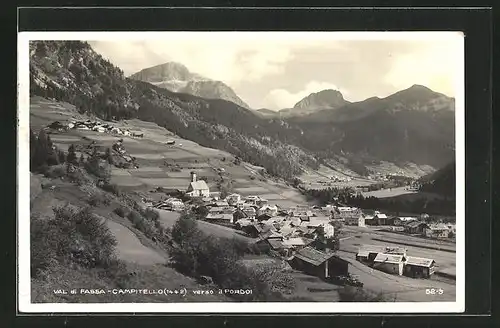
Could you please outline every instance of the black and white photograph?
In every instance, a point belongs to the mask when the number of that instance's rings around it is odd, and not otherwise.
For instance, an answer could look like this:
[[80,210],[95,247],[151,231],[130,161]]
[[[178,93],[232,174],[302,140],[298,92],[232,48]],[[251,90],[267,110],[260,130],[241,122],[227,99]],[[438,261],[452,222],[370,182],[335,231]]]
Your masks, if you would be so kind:
[[35,312],[301,312],[462,312],[465,305],[465,199],[464,34],[457,32],[164,32],[19,32],[19,107],[18,111],[19,205],[19,308]]

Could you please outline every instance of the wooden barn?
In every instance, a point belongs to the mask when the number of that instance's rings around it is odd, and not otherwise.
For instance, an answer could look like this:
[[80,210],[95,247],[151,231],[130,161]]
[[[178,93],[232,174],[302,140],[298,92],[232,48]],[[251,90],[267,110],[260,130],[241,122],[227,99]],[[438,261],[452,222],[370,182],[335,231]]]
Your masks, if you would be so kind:
[[292,259],[289,262],[292,268],[302,271],[308,274],[323,278],[327,278],[335,276],[344,275],[348,274],[348,262],[340,258],[336,257],[334,253],[326,253],[316,250],[311,247],[305,247],[296,252]]
[[408,256],[405,263],[404,268],[404,275],[415,278],[429,278],[435,271],[435,261],[432,259],[422,258],[418,257]]

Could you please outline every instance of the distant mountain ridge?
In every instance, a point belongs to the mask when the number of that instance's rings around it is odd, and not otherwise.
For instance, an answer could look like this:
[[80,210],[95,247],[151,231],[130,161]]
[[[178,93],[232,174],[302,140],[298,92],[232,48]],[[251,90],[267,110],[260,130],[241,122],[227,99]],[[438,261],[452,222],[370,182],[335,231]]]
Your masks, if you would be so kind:
[[[415,86],[385,98],[372,97],[361,102],[349,103],[338,108],[320,109],[307,115],[287,117],[273,114],[270,110],[249,110],[230,101],[174,92],[147,82],[125,77],[121,70],[104,59],[92,49],[88,43],[76,41],[32,41],[30,45],[30,94],[53,98],[71,103],[81,110],[105,119],[121,119],[136,118],[157,123],[183,138],[194,141],[203,146],[224,150],[242,158],[246,162],[265,167],[269,173],[288,179],[293,179],[309,168],[317,169],[319,164],[326,163],[333,167],[346,167],[362,176],[369,173],[369,168],[375,168],[380,162],[389,162],[401,167],[411,163],[439,168],[454,159],[454,100],[424,87]],[[157,83],[167,75],[174,81],[204,77],[189,75],[181,66],[173,66],[142,73]],[[146,78],[137,74],[136,78]],[[201,87],[196,92],[203,93]]]
[[174,92],[185,93],[205,98],[214,99],[221,99],[230,101],[244,108],[249,108],[248,104],[241,100],[232,89],[221,81],[215,81],[195,73],[190,72],[188,68],[180,63],[173,62],[169,62],[164,64],[158,65],[144,69],[130,76],[131,79],[147,82]]
[[385,98],[372,97],[360,102],[350,103],[336,109],[321,110],[308,115],[291,117],[286,120],[291,124],[296,125],[304,131],[308,131],[296,142],[306,149],[321,153],[324,157],[328,158],[340,153],[350,154],[354,161],[376,161],[382,159],[390,162],[403,164],[407,161],[418,164],[426,164],[438,168],[450,162],[454,157],[454,112],[455,100],[422,86],[416,85],[406,89]]

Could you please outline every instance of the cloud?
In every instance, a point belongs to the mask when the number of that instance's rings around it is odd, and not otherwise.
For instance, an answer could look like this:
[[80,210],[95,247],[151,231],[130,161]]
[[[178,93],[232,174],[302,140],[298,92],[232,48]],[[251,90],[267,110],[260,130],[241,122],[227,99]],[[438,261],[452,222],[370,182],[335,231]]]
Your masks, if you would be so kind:
[[128,75],[132,74],[145,68],[171,61],[182,63],[191,71],[215,80],[219,80],[229,84],[237,84],[242,81],[257,82],[268,76],[283,73],[284,66],[292,57],[291,48],[270,41],[236,42],[230,42],[218,40],[199,40],[195,42],[188,40],[178,40],[166,41],[148,40],[136,42],[128,42],[98,41],[90,42],[94,49],[108,58]]
[[297,102],[311,94],[317,92],[328,89],[339,90],[343,94],[344,98],[348,92],[332,83],[326,82],[311,81],[305,85],[303,89],[297,92],[293,93],[287,90],[282,88],[276,89],[271,90],[268,94],[264,100],[264,104],[265,108],[274,110],[278,110],[286,108],[292,108]]
[[395,58],[391,68],[382,80],[398,89],[403,89],[409,87],[414,84],[419,84],[424,85],[435,91],[444,93],[450,96],[455,96],[456,81],[462,81],[463,77],[459,76],[460,72],[459,66],[461,58],[460,54],[463,50],[459,43],[445,42],[438,44],[434,44],[429,47],[423,47],[412,53],[406,54]]
[[168,32],[153,35],[149,33],[138,35],[127,33],[121,37],[107,33],[105,39],[94,38],[101,41],[89,41],[94,49],[123,70],[127,76],[145,68],[173,61],[183,64],[191,71],[226,83],[253,108],[281,109],[293,106],[296,102],[313,92],[340,87],[349,91],[339,90],[351,101],[360,101],[373,96],[384,97],[415,84],[425,85],[434,90],[453,96],[456,80],[463,81],[458,65],[461,57],[463,38],[444,36],[437,38],[435,32],[425,33],[416,38],[411,34],[396,36],[392,33],[382,33],[376,38],[368,37],[366,33],[361,37],[349,34],[342,37],[335,37],[343,33],[283,32]]

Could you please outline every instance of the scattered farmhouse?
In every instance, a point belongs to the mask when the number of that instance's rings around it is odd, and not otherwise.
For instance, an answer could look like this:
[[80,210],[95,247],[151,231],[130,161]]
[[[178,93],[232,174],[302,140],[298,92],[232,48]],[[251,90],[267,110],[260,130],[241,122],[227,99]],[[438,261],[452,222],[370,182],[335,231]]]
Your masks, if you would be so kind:
[[187,195],[193,197],[209,197],[210,195],[209,187],[208,186],[204,180],[197,180],[195,172],[191,172],[191,181],[187,189]]

